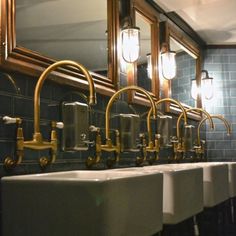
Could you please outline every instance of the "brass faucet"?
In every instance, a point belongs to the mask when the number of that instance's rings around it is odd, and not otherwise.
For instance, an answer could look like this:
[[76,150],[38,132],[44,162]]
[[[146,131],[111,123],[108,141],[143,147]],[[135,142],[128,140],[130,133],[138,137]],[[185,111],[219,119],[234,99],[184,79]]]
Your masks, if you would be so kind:
[[[179,155],[185,153],[186,151],[186,150],[183,138],[180,143],[177,144],[179,145],[174,147],[174,151],[175,157],[174,155],[174,160],[179,160]],[[214,126],[213,121],[209,113],[203,109],[201,108],[190,108],[186,110],[187,113],[191,111],[195,111],[204,113],[209,120],[211,128],[212,129],[214,129]],[[183,115],[183,113],[181,113],[178,118],[177,123],[177,135],[180,136],[179,127],[181,119]],[[198,141],[198,146],[200,145],[200,141]]]
[[[155,140],[153,145],[152,139],[151,135],[153,134],[149,133],[149,142],[147,147],[146,148],[146,152],[155,152],[156,155],[154,159],[153,158],[148,161],[151,163],[151,164],[159,159],[159,156],[158,156],[160,149],[160,143],[159,138],[157,134],[155,136]],[[184,116],[184,124],[187,125],[187,114],[184,108],[181,104],[180,102],[171,98],[163,98],[155,103],[157,107],[160,103],[166,102],[170,102],[175,103],[182,111],[181,115],[182,113]],[[180,139],[179,135],[179,131],[177,129],[177,140],[173,141],[174,148],[175,148],[179,147],[178,142]],[[149,130],[151,125],[150,122],[150,118],[152,110],[149,110],[147,121],[147,126]]]
[[[76,62],[68,60],[63,60],[55,63],[49,66],[41,75],[36,85],[34,93],[34,129],[33,140],[28,141],[24,141],[23,130],[21,127],[18,127],[17,134],[17,153],[18,159],[22,159],[24,155],[24,148],[26,148],[38,150],[51,149],[51,159],[44,157],[40,157],[40,164],[42,168],[49,164],[55,162],[56,158],[57,148],[57,135],[55,129],[57,125],[56,121],[52,122],[51,141],[43,141],[42,135],[40,131],[40,95],[41,89],[45,80],[50,73],[60,67],[65,65],[72,66],[79,69],[83,74],[88,81],[90,94],[89,99],[89,104],[95,104],[96,100],[95,89],[92,77],[91,76],[84,66]],[[12,165],[11,163],[8,159],[8,164]]]
[[[88,159],[87,165],[89,161],[90,166],[91,165],[98,162],[96,160],[100,160],[101,154],[102,151],[113,152],[115,152],[115,159],[109,160],[108,159],[107,165],[112,167],[113,163],[114,163],[119,161],[120,149],[120,140],[119,133],[120,132],[116,131],[116,145],[113,145],[110,136],[110,112],[112,105],[119,95],[123,92],[129,91],[132,90],[140,92],[144,94],[149,99],[153,112],[153,116],[155,119],[157,115],[157,111],[155,105],[155,104],[150,94],[144,89],[137,86],[127,86],[117,91],[110,99],[106,108],[105,119],[105,127],[106,143],[102,146],[101,138],[97,139],[96,148],[96,156],[92,161],[91,157],[90,159]],[[151,133],[150,126],[148,129],[148,133]]]
[[[200,131],[201,127],[203,124],[208,118],[209,117],[204,117],[200,122],[197,129],[197,145],[195,149],[196,154],[198,159],[204,159],[204,152],[205,147],[204,142],[201,141],[200,136]],[[223,116],[219,115],[210,115],[212,119],[217,119],[222,120],[225,126],[227,131],[227,135],[229,135],[233,132],[232,131],[231,127],[229,123]]]

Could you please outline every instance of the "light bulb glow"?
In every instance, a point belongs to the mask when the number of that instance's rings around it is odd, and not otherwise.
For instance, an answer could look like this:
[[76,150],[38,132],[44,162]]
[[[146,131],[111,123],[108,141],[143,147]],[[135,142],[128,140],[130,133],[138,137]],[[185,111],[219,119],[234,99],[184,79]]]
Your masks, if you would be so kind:
[[191,97],[195,100],[197,100],[198,95],[200,94],[200,90],[197,84],[197,82],[194,78],[191,82]]
[[214,92],[214,88],[213,79],[211,76],[210,78],[207,70],[202,70],[201,82],[202,86],[202,95],[204,99],[209,100],[213,98]]
[[122,46],[122,56],[125,61],[129,63],[133,63],[134,62],[139,58],[140,52],[140,29],[136,27],[134,28],[127,28],[123,29],[121,33]]
[[176,61],[175,57],[176,53],[172,51],[169,51],[161,53],[161,70],[163,78],[170,80],[174,78],[176,75]]
[[203,79],[202,80],[202,94],[204,95],[205,99],[209,100],[213,97],[214,93],[213,78],[205,78]]
[[151,54],[150,53],[146,55],[147,57],[147,74],[149,79],[153,78],[152,77],[152,61]]

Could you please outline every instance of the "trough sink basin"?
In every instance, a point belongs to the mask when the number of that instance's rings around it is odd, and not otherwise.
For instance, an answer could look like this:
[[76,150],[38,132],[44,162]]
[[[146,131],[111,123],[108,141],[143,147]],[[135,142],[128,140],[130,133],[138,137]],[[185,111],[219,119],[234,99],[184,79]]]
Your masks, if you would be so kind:
[[2,204],[3,236],[11,236],[15,235],[22,236],[63,236],[67,235],[74,236],[113,236],[120,235],[150,236],[162,229],[162,193],[163,175],[160,173],[142,173],[111,171],[73,171],[5,177],[1,179],[2,195]]
[[228,174],[229,190],[229,197],[232,198],[236,197],[236,162],[210,162],[208,163],[222,164],[226,164],[228,167]]
[[228,165],[229,177],[229,197],[232,198],[236,197],[236,162],[227,162],[226,164]]
[[198,167],[191,167],[183,166],[180,164],[162,164],[164,165],[144,166],[146,167],[128,168],[120,169],[120,171],[131,171],[140,173],[142,172],[151,173],[155,173],[159,172],[163,173],[163,224],[176,224],[198,213],[203,210],[203,173],[202,168]]
[[195,215],[203,210],[203,173],[202,168],[195,167],[189,168],[180,164],[165,164],[161,165],[143,167],[147,170],[151,170],[160,171],[163,173],[163,224],[176,224],[181,222],[186,219]]
[[228,165],[220,162],[200,162],[198,163],[187,163],[182,165],[195,166],[201,167],[203,168],[203,172],[204,200],[204,207],[213,207],[223,202],[229,198],[229,193],[228,172]]

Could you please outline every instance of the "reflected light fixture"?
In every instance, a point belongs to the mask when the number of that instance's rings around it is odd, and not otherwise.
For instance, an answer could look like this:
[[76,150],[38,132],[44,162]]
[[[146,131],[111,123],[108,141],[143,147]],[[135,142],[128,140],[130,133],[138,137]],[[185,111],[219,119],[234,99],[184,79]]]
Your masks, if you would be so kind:
[[205,99],[209,100],[213,98],[214,92],[213,79],[211,76],[210,78],[207,70],[202,70],[201,77],[202,94],[202,95]]
[[152,60],[151,53],[147,53],[149,54],[146,54],[147,62],[147,75],[150,80],[152,77]]
[[195,100],[197,100],[198,94],[199,96],[200,91],[199,87],[198,87],[196,79],[192,79],[191,82],[191,97]]
[[162,77],[165,79],[170,80],[174,78],[175,78],[176,74],[176,61],[175,57],[176,53],[174,51],[170,51],[167,43],[163,43],[161,49],[160,59],[161,63],[161,69],[160,67]]
[[128,26],[128,27],[123,28],[121,32],[121,38],[122,56],[123,58],[126,62],[131,63],[135,62],[139,57],[140,53],[140,28],[136,27],[132,27]]

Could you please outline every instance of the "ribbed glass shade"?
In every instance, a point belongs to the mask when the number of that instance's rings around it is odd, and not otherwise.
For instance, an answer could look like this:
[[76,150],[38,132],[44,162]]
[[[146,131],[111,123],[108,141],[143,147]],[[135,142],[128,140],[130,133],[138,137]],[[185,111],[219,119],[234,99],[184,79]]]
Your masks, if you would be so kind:
[[197,97],[199,93],[199,89],[197,85],[197,83],[195,79],[194,79],[192,80],[191,81],[191,97],[196,100],[197,100]]
[[122,42],[121,41],[122,52],[122,56],[125,61],[129,63],[133,63],[134,62],[139,58],[140,52],[140,29],[137,27],[133,27],[135,28],[126,28],[122,30],[121,34],[121,38]]
[[202,79],[202,93],[205,98],[205,99],[210,100],[212,98],[213,98],[214,93],[213,78],[207,77],[209,78],[206,78]]
[[176,53],[172,51],[166,51],[168,52],[161,53],[161,70],[163,78],[170,80],[174,78],[176,75],[176,61],[175,57]]

